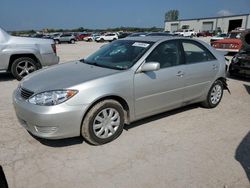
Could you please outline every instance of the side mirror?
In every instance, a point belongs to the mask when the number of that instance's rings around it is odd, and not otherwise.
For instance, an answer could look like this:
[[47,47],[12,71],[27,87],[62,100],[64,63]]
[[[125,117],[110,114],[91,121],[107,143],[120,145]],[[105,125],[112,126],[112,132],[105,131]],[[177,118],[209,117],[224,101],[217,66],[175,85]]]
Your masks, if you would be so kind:
[[147,62],[149,63],[144,63],[141,68],[140,71],[141,72],[143,72],[156,71],[160,69],[160,64],[157,62]]

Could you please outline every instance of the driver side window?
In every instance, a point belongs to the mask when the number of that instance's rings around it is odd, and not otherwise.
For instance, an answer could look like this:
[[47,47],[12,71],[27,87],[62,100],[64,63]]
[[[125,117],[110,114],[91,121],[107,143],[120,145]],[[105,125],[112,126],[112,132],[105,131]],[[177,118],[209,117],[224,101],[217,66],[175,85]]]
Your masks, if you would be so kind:
[[146,62],[156,62],[160,63],[160,68],[172,67],[173,66],[180,65],[181,63],[181,52],[178,46],[179,46],[177,41],[168,41],[160,44],[153,50],[151,54],[147,57]]

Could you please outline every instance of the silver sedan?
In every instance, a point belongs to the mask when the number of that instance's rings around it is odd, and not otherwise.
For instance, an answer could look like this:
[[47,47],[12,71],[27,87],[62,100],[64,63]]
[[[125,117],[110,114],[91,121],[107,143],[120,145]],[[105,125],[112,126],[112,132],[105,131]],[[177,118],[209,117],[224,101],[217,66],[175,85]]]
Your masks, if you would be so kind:
[[223,95],[223,91],[226,87],[225,70],[225,59],[208,45],[200,41],[185,38],[163,37],[134,37],[115,41],[103,47],[88,58],[51,67],[47,69],[38,71],[25,77],[13,94],[13,101],[17,116],[23,126],[30,132],[39,137],[50,139],[55,139],[78,136],[82,135],[88,142],[97,145],[112,141],[122,133],[124,125],[152,115],[193,103],[201,103],[204,107],[213,108],[219,104]]

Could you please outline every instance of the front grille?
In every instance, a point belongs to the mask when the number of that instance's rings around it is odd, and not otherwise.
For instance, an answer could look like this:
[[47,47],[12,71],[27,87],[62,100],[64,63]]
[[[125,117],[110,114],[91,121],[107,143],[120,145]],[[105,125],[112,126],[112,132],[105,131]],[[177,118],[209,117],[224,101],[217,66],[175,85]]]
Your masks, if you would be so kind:
[[23,88],[21,88],[20,91],[21,97],[25,99],[27,99],[35,93],[33,92]]

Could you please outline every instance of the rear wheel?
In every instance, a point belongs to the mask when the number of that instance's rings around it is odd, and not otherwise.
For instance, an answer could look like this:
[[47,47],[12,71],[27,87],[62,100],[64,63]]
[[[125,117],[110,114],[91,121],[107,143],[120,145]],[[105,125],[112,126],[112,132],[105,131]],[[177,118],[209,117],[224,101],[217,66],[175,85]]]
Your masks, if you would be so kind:
[[56,45],[57,44],[60,44],[60,41],[59,40],[55,40]]
[[13,63],[11,67],[11,72],[13,75],[17,80],[20,80],[27,75],[35,71],[39,68],[38,65],[39,64],[32,59],[33,58],[26,57],[23,57],[16,59]]
[[219,80],[215,81],[214,83],[211,87],[207,95],[207,99],[206,100],[202,102],[202,105],[207,108],[213,108],[217,106],[220,102],[222,98],[223,94],[223,83]]
[[105,100],[96,104],[87,114],[83,121],[81,131],[82,136],[90,143],[95,145],[99,145],[107,143],[115,139],[122,133],[124,124],[124,115],[123,108],[120,104],[120,103],[114,100]]

